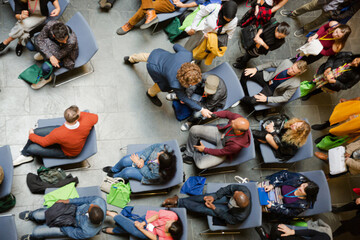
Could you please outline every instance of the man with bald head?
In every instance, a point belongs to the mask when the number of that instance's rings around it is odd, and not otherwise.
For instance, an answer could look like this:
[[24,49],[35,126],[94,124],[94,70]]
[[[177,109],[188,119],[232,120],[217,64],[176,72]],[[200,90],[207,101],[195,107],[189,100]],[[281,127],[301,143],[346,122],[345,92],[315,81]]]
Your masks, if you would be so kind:
[[250,213],[251,209],[251,195],[249,190],[246,186],[238,184],[231,184],[227,186],[219,189],[217,192],[206,195],[193,196],[185,198],[180,198],[180,199],[176,196],[167,199],[163,202],[163,206],[170,207],[183,207],[190,211],[219,218],[224,221],[228,224],[236,224],[240,223],[246,219]]
[[[207,125],[199,125],[193,126],[190,130],[188,140],[186,146],[186,151],[184,148],[183,160],[186,163],[191,164],[193,161],[199,169],[204,169],[212,167],[222,163],[227,158],[232,159],[241,149],[250,145],[251,136],[249,128],[249,121],[239,114],[233,113],[229,111],[220,111],[212,113],[217,117],[230,119],[225,126],[219,125],[215,126]],[[216,148],[206,148],[200,140],[204,140],[216,145]]]

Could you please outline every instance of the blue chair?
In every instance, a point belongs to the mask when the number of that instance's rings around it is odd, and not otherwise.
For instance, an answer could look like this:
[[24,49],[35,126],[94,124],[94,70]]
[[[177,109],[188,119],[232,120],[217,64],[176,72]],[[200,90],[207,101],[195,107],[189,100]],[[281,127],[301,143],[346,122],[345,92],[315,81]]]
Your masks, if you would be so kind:
[[[54,17],[48,17],[46,21],[47,22],[51,20],[56,20],[60,18],[65,10],[69,4],[69,0],[59,0],[59,3],[61,11],[60,12],[58,16]],[[50,1],[48,4],[49,14],[55,9],[52,3]],[[15,4],[14,0],[9,0],[9,3],[13,11],[15,11]]]
[[317,196],[317,199],[314,204],[313,208],[311,208],[305,211],[301,214],[298,216],[302,217],[306,217],[316,215],[321,213],[330,212],[331,212],[332,208],[330,191],[329,188],[326,177],[323,171],[321,170],[316,170],[318,171],[299,172],[308,178],[310,180],[318,184],[319,188],[319,192]]
[[9,240],[17,240],[17,231],[15,223],[15,215],[13,214],[9,214],[7,215],[0,215],[0,231],[1,235],[0,239]]
[[[187,220],[186,209],[184,208],[171,208],[170,210],[176,213],[181,221],[183,226],[183,233],[180,240],[186,240],[187,238],[188,233]],[[163,208],[150,206],[136,205],[135,207],[134,205],[133,213],[137,214],[140,216],[144,216],[148,210],[151,210],[158,211],[162,209],[166,209],[167,208]],[[130,236],[129,240],[137,240],[139,239],[133,236]]]
[[13,175],[14,171],[13,166],[13,161],[10,148],[9,145],[5,145],[7,146],[0,147],[0,165],[3,169],[4,174],[4,178],[2,183],[0,186],[0,198],[1,198],[10,194],[13,180]]
[[[89,25],[85,19],[80,12],[77,12],[66,24],[74,31],[77,37],[79,49],[79,55],[75,62],[75,68],[74,70],[79,68],[83,66],[88,63],[98,50],[98,46],[96,42],[95,37]],[[54,70],[54,75],[52,83],[53,83],[53,87],[58,86],[76,79],[80,77],[84,76],[93,72],[94,69],[90,62],[90,70],[80,75],[67,80],[60,83],[56,85],[56,77],[71,70],[63,67],[55,71]]]
[[[262,222],[262,210],[258,194],[257,186],[256,182],[251,182],[247,183],[240,184],[238,185],[243,185],[247,187],[250,191],[251,195],[251,211],[249,216],[241,223],[234,225],[219,226],[213,224],[213,216],[207,216],[208,226],[209,224],[209,229],[201,234],[203,235],[210,234],[225,234],[226,231],[231,231],[256,227],[261,226]],[[212,193],[218,191],[222,187],[226,187],[230,183],[208,183],[206,193]]]
[[[96,135],[95,128],[92,128],[84,146],[81,152],[77,157],[69,159],[44,158],[43,159],[44,166],[48,168],[56,166],[61,166],[63,165],[79,163],[79,162],[86,161],[88,166],[86,167],[88,168],[90,167],[90,163],[86,160],[95,154],[97,153],[97,148]],[[60,125],[64,124],[65,120],[65,119],[61,117],[62,118],[46,119],[42,119],[38,120],[38,127],[43,127]]]
[[[270,146],[267,144],[260,144],[260,149],[264,162],[264,164],[275,163],[286,163],[284,164],[291,163],[296,163],[296,162],[310,158],[313,156],[313,147],[312,134],[310,130],[306,143],[298,150],[294,157],[285,162],[283,162],[279,159],[275,157],[274,153]],[[309,123],[308,119],[305,118],[304,120]],[[262,123],[262,121],[261,120],[260,123],[260,127]]]
[[[175,175],[171,180],[167,182],[162,184],[150,185],[145,185],[138,181],[134,180],[129,180],[131,188],[132,193],[137,194],[143,195],[152,194],[156,191],[161,190],[165,190],[165,192],[158,192],[159,194],[162,193],[167,194],[166,190],[167,190],[183,182],[183,166],[182,157],[177,140],[171,140],[163,143],[168,145],[174,150],[176,157],[176,171]],[[152,144],[132,144],[127,146],[127,155],[140,151]],[[149,191],[151,193],[145,193]]]
[[227,90],[227,96],[226,103],[223,109],[224,110],[230,107],[245,96],[244,92],[239,81],[239,79],[233,69],[228,62],[225,62],[207,72],[203,73],[204,78],[205,77],[209,75],[215,75],[223,80],[226,86]]
[[[199,174],[200,175],[208,175],[213,173],[216,174],[222,173],[224,172],[218,169],[222,168],[229,168],[233,167],[234,169],[225,171],[226,172],[236,171],[235,170],[234,166],[235,167],[243,163],[251,160],[255,158],[256,157],[255,150],[255,145],[252,133],[250,130],[251,136],[251,142],[249,147],[241,149],[239,153],[232,159],[227,158],[224,162],[216,166],[206,169],[202,170]],[[201,140],[205,146],[205,147],[210,148],[215,148],[217,147],[213,144],[204,140]],[[203,174],[207,171],[211,171],[210,172]],[[215,170],[214,172],[211,170]]]

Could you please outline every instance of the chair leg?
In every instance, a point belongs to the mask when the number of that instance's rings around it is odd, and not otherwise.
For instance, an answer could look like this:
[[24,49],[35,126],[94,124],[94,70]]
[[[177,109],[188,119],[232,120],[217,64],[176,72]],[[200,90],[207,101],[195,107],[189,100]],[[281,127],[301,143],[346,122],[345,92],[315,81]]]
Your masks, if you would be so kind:
[[78,76],[71,78],[68,80],[62,82],[58,84],[56,84],[55,79],[54,77],[53,87],[57,87],[64,84],[72,81],[87,75],[92,73],[94,72],[94,68],[90,60],[88,63],[80,67],[86,66],[85,65],[89,64],[90,68],[90,70],[82,74],[81,74]]
[[53,88],[56,87],[56,76],[57,75],[53,74],[52,86]]
[[151,35],[153,35],[159,23],[160,22],[157,22],[154,27],[152,31]]
[[[235,172],[236,170],[236,168],[232,168],[232,169],[221,170],[215,169],[204,169],[198,173],[198,176],[207,176],[217,174],[221,174]],[[212,171],[213,170],[215,171]]]
[[259,163],[261,164],[257,164],[254,168],[253,166],[252,170],[270,170],[277,171],[284,170],[288,170],[289,168],[282,167],[278,168],[272,167],[274,168],[270,167],[260,167],[265,163]]
[[[86,160],[85,160],[82,162],[80,163],[85,163],[85,166],[81,167],[72,168],[68,168],[64,169],[65,172],[72,171],[81,170],[85,170],[91,168],[91,165],[89,161],[88,160],[87,158]],[[71,166],[71,164],[69,164],[67,165],[62,165],[65,166]],[[73,163],[76,164],[80,164],[78,163]]]
[[206,235],[228,235],[241,234],[241,232],[239,231],[212,231],[209,229],[206,230],[202,232],[200,232],[200,234],[201,236]]

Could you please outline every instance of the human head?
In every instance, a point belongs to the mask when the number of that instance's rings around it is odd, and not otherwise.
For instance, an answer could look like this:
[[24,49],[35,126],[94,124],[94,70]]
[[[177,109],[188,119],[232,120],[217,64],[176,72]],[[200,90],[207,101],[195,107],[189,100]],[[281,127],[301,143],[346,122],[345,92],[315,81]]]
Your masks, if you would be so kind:
[[360,57],[357,57],[353,59],[351,63],[355,68],[359,68],[360,64]]
[[159,168],[159,172],[163,179],[163,181],[166,181],[170,179],[175,175],[176,169],[176,157],[174,152],[166,143],[164,146],[164,151],[158,153]]
[[307,62],[303,60],[300,60],[296,62],[289,68],[287,73],[292,76],[299,75],[306,71],[307,69]]
[[180,240],[183,233],[183,226],[181,221],[178,217],[178,220],[174,221],[167,221],[165,227],[165,231],[166,229],[169,234],[170,232],[171,237],[175,240]]
[[99,224],[103,221],[104,217],[104,213],[102,209],[97,205],[91,204],[89,209],[88,211],[89,215],[89,219],[91,223],[98,225]]
[[236,202],[237,206],[241,208],[244,208],[248,206],[250,202],[249,198],[248,197],[244,192],[240,191],[235,191],[233,197]]
[[69,35],[69,32],[67,26],[63,23],[59,22],[55,24],[51,27],[51,32],[53,36],[58,42],[62,43],[66,43],[68,39]]
[[306,200],[312,204],[316,201],[318,192],[319,192],[319,186],[315,183],[314,182],[309,180],[309,181],[306,182],[300,185],[299,188],[298,188],[301,193],[301,194],[306,195]]
[[275,32],[275,38],[279,39],[283,39],[288,35],[290,34],[290,25],[285,22],[282,22],[276,27]]
[[282,140],[288,143],[293,144],[299,147],[303,146],[306,142],[306,141],[311,129],[309,124],[305,121],[297,118],[293,118],[291,119],[285,123],[284,128],[288,129],[282,137]]
[[204,90],[207,94],[211,95],[215,94],[219,85],[220,79],[215,75],[208,75],[205,81],[205,86]]
[[246,132],[249,128],[249,121],[246,119],[242,117],[239,117],[231,122],[231,126],[234,130],[235,134],[238,134]]
[[183,64],[182,64],[180,68],[177,73],[177,76],[176,76],[179,82],[183,87],[187,88],[192,85],[195,85],[201,81],[201,70],[197,64],[188,62]]
[[236,17],[237,9],[237,4],[233,1],[227,1],[222,4],[222,7],[220,11],[221,11],[223,19],[227,22],[229,22],[235,18]]
[[80,116],[80,112],[79,108],[75,105],[73,105],[71,106],[64,111],[64,117],[67,123],[74,123],[78,120]]
[[342,43],[344,45],[348,38],[351,33],[351,29],[348,25],[344,24],[339,24],[338,27],[337,25],[333,31],[332,35],[335,40],[336,41]]

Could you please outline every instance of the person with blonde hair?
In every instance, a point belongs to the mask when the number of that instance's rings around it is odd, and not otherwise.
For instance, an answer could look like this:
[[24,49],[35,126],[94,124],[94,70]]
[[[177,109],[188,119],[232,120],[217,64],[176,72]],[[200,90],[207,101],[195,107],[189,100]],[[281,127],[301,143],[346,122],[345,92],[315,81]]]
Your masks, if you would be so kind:
[[149,53],[139,53],[124,57],[125,64],[133,65],[139,62],[147,62],[147,69],[149,74],[155,83],[154,85],[147,90],[146,94],[153,104],[161,108],[162,103],[157,94],[160,92],[166,92],[173,91],[181,102],[181,103],[185,104],[195,111],[200,111],[202,115],[207,118],[211,118],[211,111],[203,107],[193,100],[188,97],[185,91],[186,89],[199,83],[202,79],[201,69],[198,65],[192,62],[192,54],[179,44],[175,44],[173,47],[175,54],[162,49],[156,49]]
[[[10,43],[16,39],[18,39],[18,43],[15,51],[17,56],[21,56],[23,49],[27,42],[30,36],[30,32],[37,27],[44,23],[48,16],[55,17],[60,14],[60,6],[58,0],[14,0],[15,6],[15,18],[18,20],[15,25],[11,30],[7,39],[0,43],[0,51],[3,51]],[[52,2],[55,8],[50,14],[47,6],[48,2]]]
[[269,118],[262,126],[262,130],[252,130],[254,138],[260,142],[269,144],[272,148],[274,152],[276,157],[284,161],[291,159],[297,152],[299,148],[303,146],[306,142],[311,129],[309,124],[305,121],[297,118],[293,118],[288,121],[285,115],[274,117]]

